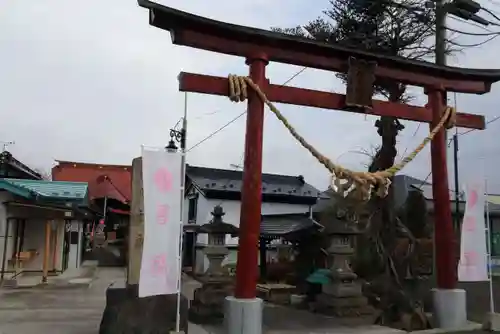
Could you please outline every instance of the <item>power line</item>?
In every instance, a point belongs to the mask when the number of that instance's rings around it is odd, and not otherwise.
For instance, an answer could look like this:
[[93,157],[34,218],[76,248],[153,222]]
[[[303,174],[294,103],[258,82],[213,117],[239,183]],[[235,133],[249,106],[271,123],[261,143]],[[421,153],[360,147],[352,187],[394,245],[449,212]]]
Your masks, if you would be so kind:
[[[432,173],[432,171],[431,171],[420,185],[421,186],[417,187],[421,189],[423,185],[427,183],[427,181],[431,175]],[[462,133],[458,133],[455,135],[459,136],[467,134],[473,131],[478,130],[476,129],[470,129]],[[490,124],[500,119],[500,116],[496,116],[491,120],[485,123],[487,124],[485,125]],[[448,143],[448,147],[449,146],[452,140],[451,138]]]
[[477,36],[484,36],[499,35],[500,33],[500,32],[491,32],[483,33],[467,32],[452,28],[448,27],[446,27],[447,30],[458,33],[466,35]]
[[215,110],[215,111],[203,113],[203,114],[194,118],[196,120],[198,120],[204,118],[206,116],[210,116],[218,113],[222,111],[220,110]]
[[246,114],[247,111],[246,110],[240,114],[225,124],[221,127],[204,138],[195,144],[190,148],[185,152],[188,152],[197,147],[214,136],[221,131],[233,123],[245,114]]
[[[218,133],[226,128],[247,113],[247,110],[246,110],[240,114],[207,136],[195,144],[190,148],[185,152],[188,152],[200,145],[214,136]],[[290,82],[307,69],[307,67],[304,67],[293,75],[281,85],[281,87],[289,83]]]
[[497,20],[500,21],[499,15],[498,17],[493,11],[483,7],[481,9],[483,10],[492,16]]
[[[410,137],[413,138],[414,138],[418,132],[422,123],[418,123],[417,127],[414,132],[412,136]],[[408,149],[409,145],[408,145],[403,152],[403,153],[401,156],[403,160],[405,156]]]
[[493,32],[493,31],[477,23],[473,22],[467,21],[461,18],[453,16],[451,16],[447,17],[458,22],[472,26],[476,27],[489,32]]
[[447,42],[453,45],[461,47],[478,47],[483,45],[487,43],[500,36],[500,34],[497,34],[481,42],[473,44],[463,44],[455,42],[451,40],[447,39]]
[[[500,116],[497,116],[495,117],[489,121],[484,124],[487,125],[492,123],[498,120],[499,118],[500,120]],[[470,129],[464,132],[456,134],[459,136],[467,134],[473,131],[478,130],[476,129]]]
[[[459,8],[454,8],[453,6],[446,9],[446,14],[450,14],[447,17],[472,25],[476,25],[491,33],[489,34],[483,34],[470,32],[466,32],[456,29],[447,27],[443,27],[443,29],[466,35],[481,36],[491,36],[491,37],[481,42],[473,44],[462,44],[449,39],[445,39],[445,43],[448,43],[452,45],[465,48],[481,46],[500,36],[500,32],[493,32],[479,25],[491,25],[500,27],[500,24],[490,21],[478,16],[475,14]],[[406,9],[409,13],[413,13],[418,15],[422,15],[421,9],[411,6],[392,3],[397,6]],[[500,21],[500,17],[496,15],[489,9],[482,7],[480,8],[487,12],[499,21]],[[435,48],[438,48],[437,39]],[[474,21],[472,23],[468,20]]]

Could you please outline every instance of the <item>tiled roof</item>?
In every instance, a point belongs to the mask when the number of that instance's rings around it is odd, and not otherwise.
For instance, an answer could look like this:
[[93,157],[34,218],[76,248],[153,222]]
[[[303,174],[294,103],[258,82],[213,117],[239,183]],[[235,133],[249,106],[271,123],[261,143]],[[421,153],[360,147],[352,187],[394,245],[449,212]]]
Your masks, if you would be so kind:
[[10,179],[5,178],[0,180],[0,188],[4,189],[17,195],[27,198],[42,198],[48,200],[83,200],[87,198],[88,187],[87,183],[79,182],[64,182],[40,180]]
[[[41,180],[42,176],[37,172],[33,170],[29,167],[15,158],[11,153],[7,151],[0,152],[0,166],[2,166],[2,175],[3,177],[7,176],[25,179],[30,179]],[[10,170],[14,171],[15,176],[9,171]]]
[[121,165],[111,165],[88,163],[73,162],[67,161],[56,161],[59,163],[52,170],[52,176],[54,180],[63,181],[87,182],[89,186],[89,199],[93,199],[106,197],[115,199],[121,202],[130,202],[131,198],[131,166]]
[[[192,166],[188,165],[186,172],[188,177],[204,192],[210,191],[229,192],[241,192],[242,184],[243,172],[239,171],[227,170]],[[281,195],[295,197],[302,197],[317,198],[321,194],[319,190],[304,181],[303,176],[293,176],[272,174],[262,173],[262,191],[263,195]]]
[[319,223],[315,222],[312,218],[310,218],[308,212],[303,214],[280,214],[262,215],[260,230],[261,235],[276,236],[283,236],[289,234],[293,232],[301,231],[314,226],[322,227]]
[[[52,176],[54,180],[66,181],[89,182],[89,199],[106,197],[113,198],[122,202],[125,198],[128,203],[131,199],[131,166],[123,165],[111,165],[65,161],[58,161],[58,165],[52,168]],[[213,191],[231,193],[241,193],[243,172],[187,165],[186,174],[205,193]],[[262,194],[267,195],[278,195],[291,197],[315,199],[320,195],[320,191],[311,185],[305,182],[303,176],[292,176],[263,173]]]

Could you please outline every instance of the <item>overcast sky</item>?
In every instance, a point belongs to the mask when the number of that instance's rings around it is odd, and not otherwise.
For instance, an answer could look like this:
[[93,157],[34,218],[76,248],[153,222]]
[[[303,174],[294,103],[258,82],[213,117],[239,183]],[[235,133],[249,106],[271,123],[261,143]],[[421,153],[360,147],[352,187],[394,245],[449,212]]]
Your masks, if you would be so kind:
[[[177,74],[182,71],[224,76],[230,73],[244,75],[248,72],[243,59],[172,45],[169,33],[149,26],[147,12],[132,0],[40,1],[0,0],[0,141],[16,141],[9,149],[20,160],[34,167],[50,170],[55,159],[110,164],[130,164],[132,159],[140,154],[140,145],[165,146],[169,139],[168,131],[183,114],[183,93],[178,92]],[[380,140],[373,125],[375,118],[340,112],[285,105],[278,105],[282,111],[305,137],[326,155],[348,167],[363,170],[367,160],[363,155],[351,152],[376,146]],[[163,4],[218,20],[262,28],[273,26],[294,26],[315,18],[328,6],[328,0],[241,0],[235,1],[179,0],[162,0]],[[328,174],[289,134],[270,112],[266,110],[263,168],[265,172],[296,175],[303,174],[308,181],[322,190],[328,185]],[[460,137],[460,174],[466,178],[484,167],[493,191],[500,193],[500,177],[496,171],[500,162],[500,150],[496,134],[500,126],[500,121],[490,124],[486,132],[475,131]],[[190,94],[188,98],[189,122],[188,148],[193,145],[246,109],[246,104],[232,104],[224,97]],[[242,118],[189,153],[189,164],[230,169],[232,164],[242,164],[245,118]],[[500,68],[500,38],[483,46],[469,50],[449,60],[454,66]],[[466,112],[484,114],[488,120],[500,115],[500,83],[486,96],[458,95],[458,110]],[[344,93],[345,88],[333,74],[308,68],[293,80],[290,85]],[[411,151],[428,134],[428,126],[423,124],[415,134],[417,123],[405,122],[406,128],[399,137],[399,151]],[[267,74],[272,83],[283,83],[301,68],[281,64],[269,64]],[[424,179],[430,171],[430,158],[428,148],[403,172]],[[477,28],[449,20],[449,26],[475,32],[485,32]],[[461,37],[461,43],[478,43],[487,37]],[[500,2],[484,0],[483,5],[500,12]],[[425,104],[425,97],[419,93],[415,103]]]

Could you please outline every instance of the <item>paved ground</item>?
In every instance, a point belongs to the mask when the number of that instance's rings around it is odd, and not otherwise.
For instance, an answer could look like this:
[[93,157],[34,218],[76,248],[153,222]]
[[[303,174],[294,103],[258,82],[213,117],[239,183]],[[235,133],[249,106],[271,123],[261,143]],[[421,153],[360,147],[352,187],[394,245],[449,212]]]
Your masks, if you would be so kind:
[[40,288],[5,290],[0,291],[0,334],[30,334],[35,333],[46,334],[98,334],[98,329],[105,303],[105,291],[111,282],[124,276],[124,268],[100,268],[94,281],[90,286],[82,285],[76,285],[69,287]]
[[[0,290],[0,334],[97,334],[105,302],[105,291],[109,284],[124,277],[124,268],[99,268],[96,273],[96,277],[90,286],[82,285],[72,285],[52,287],[37,287],[29,289],[5,290]],[[401,332],[376,326],[367,326],[354,328],[346,326],[330,319],[319,318],[307,312],[293,311],[279,307],[267,307],[264,318],[266,325],[266,333],[273,334],[288,334],[311,333],[321,334],[334,333],[339,334],[359,332],[374,334],[402,333]],[[221,328],[204,328],[194,325],[190,325],[189,334],[221,334]],[[192,292],[198,286],[197,282],[187,281],[183,285],[183,292],[188,298],[192,298]],[[481,304],[487,302],[487,298]]]

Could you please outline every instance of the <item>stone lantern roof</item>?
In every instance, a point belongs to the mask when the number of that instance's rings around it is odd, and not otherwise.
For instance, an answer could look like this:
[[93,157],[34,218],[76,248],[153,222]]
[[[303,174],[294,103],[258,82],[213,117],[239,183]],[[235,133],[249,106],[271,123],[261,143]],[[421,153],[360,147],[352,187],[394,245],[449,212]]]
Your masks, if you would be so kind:
[[214,234],[229,234],[233,236],[238,236],[239,229],[233,225],[223,221],[223,217],[225,213],[220,205],[216,205],[211,213],[213,217],[209,223],[204,224],[200,226],[197,232],[199,233]]

